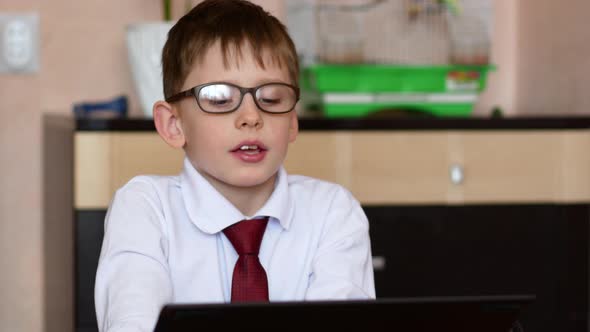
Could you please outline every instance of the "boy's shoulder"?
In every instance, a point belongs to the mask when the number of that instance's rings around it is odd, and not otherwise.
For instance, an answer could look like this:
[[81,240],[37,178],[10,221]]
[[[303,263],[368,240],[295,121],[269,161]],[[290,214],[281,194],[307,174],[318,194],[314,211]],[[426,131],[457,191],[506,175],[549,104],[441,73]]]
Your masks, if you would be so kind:
[[339,198],[356,201],[351,192],[342,185],[328,181],[303,175],[293,175],[289,174],[288,179],[289,191],[301,197],[307,197],[313,200],[318,199],[322,200]]
[[118,195],[123,195],[129,193],[135,194],[140,193],[150,195],[159,195],[159,193],[166,192],[170,186],[179,186],[180,180],[178,175],[139,175],[134,177],[116,191]]
[[334,190],[337,188],[343,188],[342,186],[336,183],[320,179],[305,175],[295,174],[290,174],[286,177],[290,188],[295,188],[305,190],[315,189],[326,190]]

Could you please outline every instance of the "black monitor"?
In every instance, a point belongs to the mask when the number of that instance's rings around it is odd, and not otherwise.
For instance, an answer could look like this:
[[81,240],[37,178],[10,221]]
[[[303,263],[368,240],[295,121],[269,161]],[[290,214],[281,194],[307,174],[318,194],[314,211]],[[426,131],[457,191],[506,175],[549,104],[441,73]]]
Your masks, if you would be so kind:
[[534,295],[511,295],[505,296],[394,298],[371,300],[251,303],[247,304],[170,304],[165,306],[160,313],[155,332],[222,331],[230,331],[230,329],[275,331],[314,330],[321,328],[326,331],[339,330],[419,332],[427,331],[477,332],[510,332],[517,324],[517,319],[522,308],[534,300]]

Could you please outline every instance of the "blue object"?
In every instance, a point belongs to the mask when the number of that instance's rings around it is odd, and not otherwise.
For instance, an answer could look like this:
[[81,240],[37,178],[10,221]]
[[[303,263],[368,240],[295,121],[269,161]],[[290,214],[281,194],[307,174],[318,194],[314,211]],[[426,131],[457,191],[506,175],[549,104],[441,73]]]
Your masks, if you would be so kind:
[[128,104],[127,97],[123,95],[104,102],[83,102],[74,104],[73,111],[77,118],[89,117],[96,118],[122,118],[127,116]]

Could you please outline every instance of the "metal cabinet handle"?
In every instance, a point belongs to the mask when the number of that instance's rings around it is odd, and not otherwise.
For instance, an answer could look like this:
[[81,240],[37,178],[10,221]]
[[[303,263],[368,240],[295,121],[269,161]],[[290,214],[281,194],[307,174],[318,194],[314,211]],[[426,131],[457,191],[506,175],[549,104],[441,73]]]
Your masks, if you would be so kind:
[[461,184],[464,180],[464,170],[462,166],[457,164],[452,164],[450,167],[450,171],[449,171],[451,183],[457,185]]
[[372,263],[374,271],[380,271],[385,270],[386,264],[386,258],[383,256],[373,256],[372,259]]

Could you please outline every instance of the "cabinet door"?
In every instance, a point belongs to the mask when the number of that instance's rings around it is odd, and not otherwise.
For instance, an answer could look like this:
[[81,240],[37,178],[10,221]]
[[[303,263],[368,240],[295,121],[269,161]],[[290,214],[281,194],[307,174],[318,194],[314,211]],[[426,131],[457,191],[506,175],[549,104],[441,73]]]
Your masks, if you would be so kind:
[[107,210],[86,210],[84,211],[75,211],[75,236],[74,240],[75,256],[75,320],[76,332],[96,332],[98,331],[94,300],[94,290],[96,273],[103,239],[104,233],[104,221]]
[[301,133],[297,140],[291,147],[285,164],[289,173],[306,175],[341,184],[351,190],[355,197],[364,204],[388,204],[436,202],[445,202],[448,189],[448,168],[447,135],[444,131],[434,132],[402,132],[386,131],[378,132],[317,132]]
[[448,144],[446,132],[364,132],[354,134],[351,143],[351,189],[358,199],[365,204],[397,204],[433,202],[446,202],[448,183]]
[[86,133],[76,133],[74,142],[75,146],[74,162],[75,208],[82,209],[99,209],[107,207],[115,191],[135,176],[143,174],[152,174],[165,175],[178,174],[182,168],[183,150],[170,148],[155,132],[88,132]]
[[285,163],[285,168],[289,174],[298,174],[312,177],[340,184],[349,188],[352,174],[350,164],[352,158],[351,153],[351,146],[352,136],[349,132],[327,131],[315,131],[313,132],[300,132],[295,142],[290,145]]
[[389,131],[331,132],[302,133],[296,143],[291,147],[286,165],[289,172],[312,176],[344,185],[364,204],[462,204],[526,202],[587,202],[590,197],[590,133],[582,130],[560,131],[479,131],[415,131],[411,132]]
[[463,173],[463,182],[449,187],[451,202],[470,203],[541,202],[587,201],[590,196],[590,181],[589,176],[590,164],[587,151],[590,146],[589,134],[585,132],[565,131],[516,131],[512,132],[458,132],[450,134],[449,157],[450,167],[459,167]]
[[485,205],[459,206],[397,206],[363,207],[369,219],[373,255],[380,264],[374,268],[377,298],[400,297],[433,296],[536,294],[536,300],[520,315],[524,331],[550,332],[554,331],[581,332],[588,330],[589,225],[590,205],[533,204],[527,205]]

